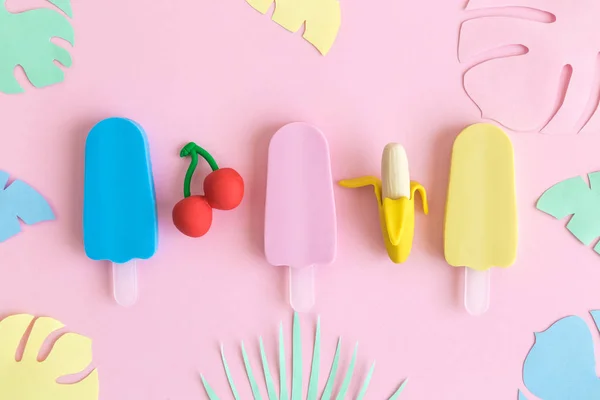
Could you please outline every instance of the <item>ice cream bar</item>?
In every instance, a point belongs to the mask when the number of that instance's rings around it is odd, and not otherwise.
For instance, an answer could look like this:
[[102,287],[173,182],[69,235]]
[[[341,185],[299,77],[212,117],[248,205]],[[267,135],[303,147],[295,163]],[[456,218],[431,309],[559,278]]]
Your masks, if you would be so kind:
[[314,305],[314,269],[316,265],[328,264],[334,261],[337,241],[336,218],[328,145],[324,136],[317,128],[305,123],[292,123],[281,128],[272,138],[269,146],[265,222],[265,254],[269,263],[276,266],[287,266],[290,270],[290,301],[293,308],[298,311],[307,311]]
[[124,118],[110,118],[100,122],[92,128],[87,137],[85,149],[85,168],[83,226],[83,236],[85,251],[88,257],[94,260],[107,260],[113,262],[113,281],[115,298],[120,305],[131,305],[137,300],[137,283],[135,259],[147,259],[153,256],[156,250],[158,237],[155,193],[147,138],[141,126],[135,122]]
[[490,124],[477,124],[469,127],[459,134],[455,141],[453,148],[446,210],[444,240],[445,258],[450,265],[457,267],[466,267],[465,294],[465,306],[471,314],[479,315],[486,311],[489,305],[489,280],[491,267],[509,267],[515,262],[517,247],[517,219],[513,146],[509,138],[500,128]]

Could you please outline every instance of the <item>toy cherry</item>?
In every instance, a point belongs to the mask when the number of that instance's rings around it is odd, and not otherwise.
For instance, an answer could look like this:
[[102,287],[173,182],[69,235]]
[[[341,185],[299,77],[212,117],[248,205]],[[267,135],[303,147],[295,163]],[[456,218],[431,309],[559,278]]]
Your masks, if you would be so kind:
[[[211,226],[213,217],[212,209],[229,210],[236,208],[241,202],[244,194],[244,181],[238,172],[231,168],[219,168],[213,157],[206,150],[191,141],[181,149],[180,157],[191,157],[190,165],[186,173],[184,184],[184,198],[177,203],[173,209],[172,216],[174,224],[183,234],[192,237],[200,237],[207,233]],[[202,156],[210,166],[212,171],[205,179],[203,185],[204,195],[191,195],[190,185],[193,175],[198,163],[198,155]]]

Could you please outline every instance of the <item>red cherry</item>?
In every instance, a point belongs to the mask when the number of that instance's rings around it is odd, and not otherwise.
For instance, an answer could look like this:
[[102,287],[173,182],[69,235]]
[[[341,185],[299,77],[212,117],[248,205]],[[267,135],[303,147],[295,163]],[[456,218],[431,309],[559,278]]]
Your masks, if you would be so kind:
[[241,203],[244,193],[244,183],[242,178],[238,172],[231,168],[222,168],[214,171],[205,178],[203,185],[206,199],[213,208],[221,210],[230,210],[235,208]]
[[212,223],[212,209],[204,196],[198,195],[194,195],[183,199],[178,202],[173,209],[172,214],[174,225],[184,234],[191,237],[201,237],[207,233]]

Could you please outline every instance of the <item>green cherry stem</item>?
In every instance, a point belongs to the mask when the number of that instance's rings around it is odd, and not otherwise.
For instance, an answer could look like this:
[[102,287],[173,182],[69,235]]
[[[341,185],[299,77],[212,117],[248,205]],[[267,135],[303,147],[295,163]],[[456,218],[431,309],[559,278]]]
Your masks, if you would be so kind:
[[190,142],[184,146],[180,152],[180,157],[191,157],[191,161],[186,173],[184,184],[184,197],[186,198],[191,195],[191,181],[196,168],[198,163],[198,153],[207,161],[213,171],[220,169],[212,156],[206,150],[192,142]]

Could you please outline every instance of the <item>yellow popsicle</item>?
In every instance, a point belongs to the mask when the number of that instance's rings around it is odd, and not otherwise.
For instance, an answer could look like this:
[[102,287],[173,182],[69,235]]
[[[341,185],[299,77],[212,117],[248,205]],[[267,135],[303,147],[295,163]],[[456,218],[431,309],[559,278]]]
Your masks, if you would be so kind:
[[514,157],[512,144],[508,136],[499,128],[490,124],[477,124],[469,127],[459,134],[455,141],[453,148],[445,219],[444,242],[445,257],[448,263],[455,267],[468,267],[478,271],[485,271],[492,267],[509,267],[515,262],[517,247],[517,219],[515,187]]

